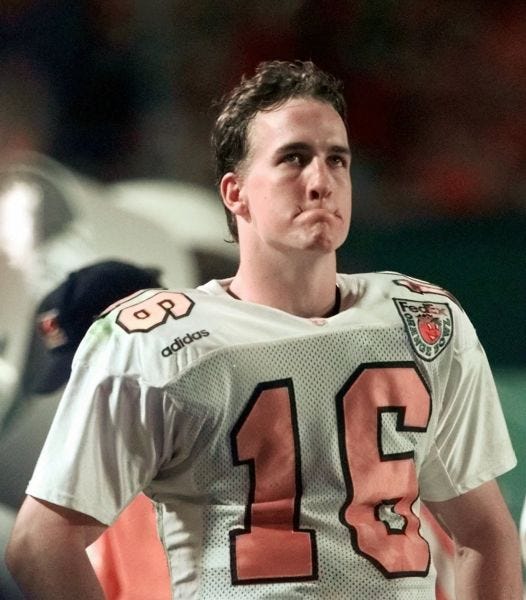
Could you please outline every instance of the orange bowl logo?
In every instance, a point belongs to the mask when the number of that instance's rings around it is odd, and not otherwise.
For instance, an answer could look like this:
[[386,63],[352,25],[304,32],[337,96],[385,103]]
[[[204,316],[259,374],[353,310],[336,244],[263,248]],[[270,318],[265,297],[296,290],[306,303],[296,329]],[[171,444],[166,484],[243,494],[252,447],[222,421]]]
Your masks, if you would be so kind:
[[423,340],[427,343],[432,345],[436,343],[440,340],[442,333],[439,320],[426,315],[418,319],[418,328],[421,336]]

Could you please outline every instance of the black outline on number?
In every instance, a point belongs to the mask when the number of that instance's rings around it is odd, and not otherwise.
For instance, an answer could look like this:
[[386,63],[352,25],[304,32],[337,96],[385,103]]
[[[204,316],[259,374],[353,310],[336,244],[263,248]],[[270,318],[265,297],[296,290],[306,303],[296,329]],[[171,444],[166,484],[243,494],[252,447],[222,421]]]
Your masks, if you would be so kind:
[[[298,581],[310,581],[318,579],[318,559],[315,529],[300,529],[302,485],[301,470],[301,453],[295,396],[292,378],[264,382],[257,385],[229,435],[234,466],[247,465],[249,470],[249,478],[250,484],[244,518],[244,527],[230,530],[230,559],[232,585],[280,583]],[[237,578],[236,543],[236,536],[251,532],[251,509],[255,495],[255,459],[240,460],[237,450],[237,436],[262,392],[266,390],[287,387],[290,404],[295,457],[295,476],[296,490],[293,519],[293,531],[309,533],[311,541],[312,576],[241,579]],[[397,414],[396,431],[427,432],[433,406],[430,389],[414,361],[410,361],[363,363],[355,370],[336,395],[336,420],[339,449],[343,476],[347,492],[347,496],[338,514],[340,522],[350,531],[351,544],[355,552],[369,561],[388,579],[407,577],[424,577],[428,575],[431,562],[431,556],[428,541],[420,535],[419,527],[416,533],[426,545],[428,550],[426,569],[421,571],[402,571],[390,572],[374,557],[361,550],[358,544],[356,528],[345,520],[345,512],[354,499],[354,491],[345,443],[345,417],[343,407],[344,398],[361,374],[368,370],[377,369],[383,370],[392,368],[409,369],[418,376],[429,397],[429,416],[425,427],[404,426],[406,407],[400,406],[377,407],[377,445],[380,461],[405,460],[414,460],[414,451],[387,454],[382,450],[381,422],[383,413],[392,412]],[[395,512],[396,505],[402,498],[381,499],[374,508],[374,518],[385,526],[387,535],[405,535],[408,518]],[[402,528],[392,528],[380,518],[381,506],[392,506],[392,511],[405,521]],[[418,489],[417,494],[409,508],[419,524],[421,519],[411,510],[419,497]]]
[[[301,500],[303,491],[301,469],[301,452],[298,425],[295,396],[292,379],[288,378],[260,383],[256,386],[245,407],[230,433],[230,441],[234,466],[247,465],[249,470],[249,477],[250,485],[247,502],[245,509],[244,527],[229,531],[230,541],[230,560],[232,584],[237,585],[278,583],[301,581],[310,581],[318,579],[318,556],[315,530],[300,528]],[[238,455],[236,439],[239,432],[263,391],[278,388],[287,388],[291,412],[291,421],[295,458],[295,493],[292,531],[305,533],[309,533],[311,544],[311,553],[312,571],[311,575],[301,576],[248,579],[239,579],[237,575],[236,546],[236,537],[241,534],[251,533],[251,508],[254,502],[255,494],[255,459],[240,460]]]
[[[404,361],[394,362],[364,363],[357,368],[336,395],[336,411],[338,431],[338,438],[343,475],[347,491],[347,497],[339,512],[339,520],[350,532],[351,543],[356,553],[367,559],[388,579],[414,576],[427,577],[431,561],[429,545],[426,539],[420,536],[428,547],[428,557],[427,566],[424,571],[404,571],[390,572],[374,557],[368,554],[359,547],[357,537],[357,531],[354,526],[346,521],[345,516],[346,509],[351,505],[354,497],[354,487],[347,455],[345,439],[345,417],[343,407],[345,396],[357,380],[365,371],[374,369],[409,368],[417,374],[428,394],[430,399],[429,412],[429,417],[425,428],[407,427],[402,424],[402,430],[425,432],[431,418],[432,404],[430,391],[415,362],[409,361]],[[414,452],[394,454],[382,454],[381,445],[381,432],[378,426],[377,443],[381,461],[408,459],[414,459]],[[394,499],[384,499],[375,506],[374,516],[379,521],[379,506],[386,503],[391,504]],[[399,411],[401,407],[385,407],[388,412],[392,408],[398,412],[397,430],[399,430],[401,415],[405,416],[405,410]],[[392,530],[386,525],[387,535],[396,535],[405,534],[405,525],[403,531],[397,530]],[[381,421],[381,415],[384,410],[380,406],[377,419]],[[419,497],[418,492],[409,509],[411,509]],[[416,519],[420,522],[419,516],[413,513]],[[398,515],[405,519],[404,515]]]
[[[188,316],[192,310],[195,304],[193,300],[186,295],[180,292],[173,292],[165,290],[161,290],[147,298],[142,300],[136,304],[132,304],[122,308],[119,312],[116,318],[116,324],[129,334],[138,333],[146,333],[162,325],[167,322],[170,316],[174,319],[180,319]],[[161,321],[157,322],[147,329],[129,329],[120,321],[121,315],[125,310],[127,310],[138,307],[144,303],[150,303],[154,298],[160,294],[166,294],[170,294],[185,297],[189,302],[189,306],[183,314],[177,315],[170,311],[175,307],[174,303],[170,308],[166,308],[159,302],[153,302],[151,303],[156,304],[164,310],[164,316]],[[170,300],[167,297],[166,300]]]
[[[386,528],[388,535],[401,535],[405,533],[407,527],[408,521],[406,517],[395,512],[396,504],[403,499],[399,497],[397,498],[381,500],[374,508],[374,512],[375,520],[381,522]],[[391,507],[391,511],[404,521],[404,525],[400,528],[391,528],[388,522],[382,520],[380,515],[380,511],[383,506]]]

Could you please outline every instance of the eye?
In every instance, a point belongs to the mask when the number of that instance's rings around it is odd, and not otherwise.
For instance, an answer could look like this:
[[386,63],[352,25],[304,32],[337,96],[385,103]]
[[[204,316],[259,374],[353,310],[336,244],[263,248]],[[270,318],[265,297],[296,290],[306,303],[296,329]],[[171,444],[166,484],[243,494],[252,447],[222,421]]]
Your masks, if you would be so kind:
[[332,155],[328,157],[328,160],[331,165],[335,167],[340,167],[347,168],[348,166],[348,160],[347,156],[343,155],[335,154],[337,155]]
[[296,166],[304,166],[306,162],[306,157],[300,153],[296,152],[290,152],[292,153],[285,154],[282,159],[282,163],[290,164]]

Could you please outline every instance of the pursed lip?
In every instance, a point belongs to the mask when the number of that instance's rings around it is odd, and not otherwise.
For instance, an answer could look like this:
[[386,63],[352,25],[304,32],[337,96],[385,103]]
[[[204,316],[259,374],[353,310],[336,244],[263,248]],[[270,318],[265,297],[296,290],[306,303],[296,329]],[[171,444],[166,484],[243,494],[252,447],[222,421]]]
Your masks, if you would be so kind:
[[299,208],[295,216],[297,217],[301,217],[308,220],[325,220],[328,218],[337,218],[341,219],[341,216],[337,210],[333,210],[322,206],[316,206],[318,207]]

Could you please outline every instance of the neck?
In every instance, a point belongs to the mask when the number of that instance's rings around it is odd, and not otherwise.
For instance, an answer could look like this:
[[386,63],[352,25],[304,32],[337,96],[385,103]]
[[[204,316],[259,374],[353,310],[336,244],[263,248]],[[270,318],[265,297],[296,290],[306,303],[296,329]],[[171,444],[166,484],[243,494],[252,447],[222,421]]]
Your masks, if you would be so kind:
[[307,318],[324,316],[334,310],[336,299],[336,260],[334,252],[319,256],[304,256],[300,264],[288,258],[283,261],[273,261],[253,259],[242,259],[238,270],[230,286],[231,292],[240,299],[279,309],[294,315]]

